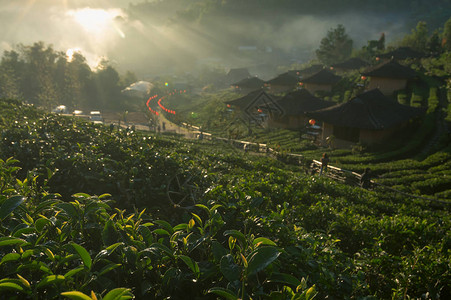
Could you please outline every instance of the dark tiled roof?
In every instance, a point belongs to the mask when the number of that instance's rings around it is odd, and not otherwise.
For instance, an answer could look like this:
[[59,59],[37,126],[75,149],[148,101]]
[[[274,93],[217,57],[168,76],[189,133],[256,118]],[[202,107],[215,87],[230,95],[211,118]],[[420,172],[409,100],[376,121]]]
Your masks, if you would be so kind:
[[385,62],[367,69],[362,72],[362,75],[372,77],[394,78],[395,79],[409,79],[413,78],[417,76],[415,71],[408,67],[402,65],[392,60]]
[[379,55],[379,57],[384,58],[391,58],[399,60],[404,60],[410,58],[420,58],[425,56],[421,53],[409,47],[400,47],[392,51]]
[[241,88],[245,88],[256,89],[260,88],[264,85],[264,81],[261,79],[257,77],[250,77],[252,78],[247,78],[243,79],[238,82],[232,84],[233,86],[237,86]]
[[315,64],[301,70],[298,70],[300,76],[305,77],[311,76],[312,75],[324,69],[324,66],[319,64]]
[[280,99],[281,98],[267,93],[262,89],[258,89],[254,91],[253,91],[242,97],[233,100],[227,101],[225,103],[230,105],[244,109],[247,108],[254,103],[257,98],[262,96],[263,95],[264,95],[275,101]]
[[298,84],[298,80],[296,76],[292,75],[288,72],[281,74],[278,76],[266,82],[267,84],[274,85],[292,86],[296,86]]
[[302,83],[326,84],[334,84],[338,82],[341,78],[341,77],[336,75],[329,71],[325,69],[322,69],[322,70],[306,78],[301,80]]
[[228,77],[237,77],[246,78],[250,76],[250,74],[247,68],[237,68],[233,69],[230,69],[228,73],[227,74]]
[[344,103],[320,110],[312,112],[307,112],[306,115],[312,118],[320,120],[331,124],[337,126],[374,130],[381,130],[394,127],[413,118],[424,114],[424,109],[402,105],[395,101],[383,95],[381,91],[377,89],[373,89],[358,96],[345,103]]
[[[329,107],[336,103],[323,100],[314,96],[309,92],[305,89],[301,89],[287,94],[281,99],[277,102],[278,106],[282,109],[285,115],[297,115],[302,114],[309,111],[313,111]],[[261,108],[266,108],[265,106]]]
[[353,70],[357,70],[364,67],[367,67],[369,64],[363,60],[359,58],[351,58],[343,62],[332,65],[333,68],[340,69]]

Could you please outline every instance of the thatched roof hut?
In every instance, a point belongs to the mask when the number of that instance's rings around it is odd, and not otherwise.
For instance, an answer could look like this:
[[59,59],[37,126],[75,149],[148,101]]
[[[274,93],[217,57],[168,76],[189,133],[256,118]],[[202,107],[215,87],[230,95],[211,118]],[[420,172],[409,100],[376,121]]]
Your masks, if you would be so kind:
[[333,85],[340,81],[341,77],[332,73],[330,70],[323,69],[318,72],[312,75],[301,80],[301,85],[311,93],[315,93],[317,91],[331,91]]
[[288,72],[281,74],[274,78],[265,82],[265,86],[273,92],[273,93],[284,92],[292,90],[298,86],[299,82],[298,77],[292,73],[291,72]]
[[248,92],[263,88],[265,81],[257,77],[249,77],[251,78],[246,78],[239,81],[231,84],[231,86],[235,91],[244,92]]
[[339,139],[349,142],[359,142],[367,144],[372,144],[380,141],[389,136],[397,129],[410,120],[424,114],[424,109],[402,105],[395,101],[383,95],[381,91],[377,89],[373,89],[358,96],[345,103],[337,105],[316,111],[305,113],[309,118],[313,118],[323,122],[323,140],[332,135]]
[[408,81],[416,77],[417,75],[415,71],[408,67],[400,64],[393,60],[387,61],[367,69],[362,72],[362,76],[370,77],[370,79],[367,88],[369,90],[377,88],[385,95],[391,95],[394,91],[404,89],[406,86]]
[[369,63],[359,58],[354,57],[356,58],[351,58],[343,62],[331,65],[331,70],[335,70],[334,71],[339,73],[343,73],[355,70],[359,70],[363,68],[368,67]]
[[[277,102],[278,107],[282,109],[282,114],[270,118],[269,125],[275,127],[290,128],[294,129],[297,128],[304,127],[308,120],[304,112],[319,110],[333,105],[336,103],[317,98],[305,89],[290,92]],[[260,106],[264,110],[266,109],[271,111],[271,105]]]

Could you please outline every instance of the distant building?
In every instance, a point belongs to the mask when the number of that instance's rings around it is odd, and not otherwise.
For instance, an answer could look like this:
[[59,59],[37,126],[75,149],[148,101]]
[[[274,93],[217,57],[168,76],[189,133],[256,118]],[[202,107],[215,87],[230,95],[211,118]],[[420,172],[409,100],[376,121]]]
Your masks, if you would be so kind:
[[318,72],[308,77],[301,79],[301,86],[306,89],[313,94],[318,91],[323,91],[330,92],[333,86],[341,80],[341,77],[334,74],[330,71],[325,69],[323,69]]
[[268,122],[268,126],[292,129],[304,128],[308,122],[308,118],[305,114],[306,112],[319,110],[328,107],[332,106],[336,103],[323,100],[314,96],[305,89],[290,92],[277,102],[278,106],[282,109],[283,113],[275,116],[271,114],[271,106],[263,106],[261,107],[263,111],[268,111],[270,116]]
[[392,95],[395,91],[405,89],[408,81],[416,77],[417,75],[415,71],[408,67],[402,65],[398,63],[393,60],[390,60],[369,68],[365,70],[361,73],[363,77],[368,77],[369,81],[366,88],[367,90],[371,90],[376,88],[380,90],[383,94],[388,96]]
[[121,91],[124,95],[131,97],[143,97],[147,96],[150,92],[153,86],[153,84],[147,81],[139,81],[134,83],[133,83]]
[[356,143],[360,143],[368,145],[382,142],[399,130],[412,119],[424,115],[424,109],[402,105],[395,101],[387,97],[379,89],[373,89],[358,96],[345,103],[340,104],[316,111],[306,113],[307,117],[323,122],[322,139],[324,142],[329,137],[334,136],[334,145],[338,147],[348,147]]
[[272,93],[281,93],[294,90],[298,85],[299,83],[298,77],[289,72],[288,72],[281,74],[274,78],[265,82],[265,87]]
[[359,58],[351,58],[343,62],[331,65],[330,69],[336,73],[337,74],[342,74],[353,71],[360,70],[363,68],[368,67],[369,63]]
[[234,91],[242,93],[248,93],[255,90],[263,88],[265,82],[257,77],[249,77],[251,78],[246,78],[237,82],[232,84],[231,87]]
[[307,67],[303,69],[291,71],[292,72],[296,72],[296,75],[300,77],[301,79],[304,78],[308,77],[324,69],[324,66],[320,64],[314,64],[312,65]]
[[238,109],[243,111],[247,109],[258,109],[256,108],[260,105],[264,104],[266,103],[256,102],[257,99],[265,99],[263,98],[269,99],[269,102],[275,102],[281,98],[271,94],[267,93],[265,90],[261,89],[257,89],[249,93],[244,96],[228,101],[224,103],[229,107]]
[[252,77],[247,68],[232,68],[234,69],[230,69],[225,78],[227,85],[229,85],[235,82],[238,82],[244,79]]

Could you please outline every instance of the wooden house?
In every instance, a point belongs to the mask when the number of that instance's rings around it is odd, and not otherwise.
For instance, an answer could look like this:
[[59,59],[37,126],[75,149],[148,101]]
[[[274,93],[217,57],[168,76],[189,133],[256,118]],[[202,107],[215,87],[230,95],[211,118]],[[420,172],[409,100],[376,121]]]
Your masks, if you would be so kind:
[[373,89],[362,94],[344,103],[316,111],[306,113],[307,117],[323,122],[322,139],[324,142],[329,137],[334,136],[334,146],[341,147],[346,147],[356,143],[361,143],[367,145],[379,143],[391,136],[405,125],[411,120],[424,114],[424,109],[407,106],[401,104],[387,97],[379,89]]
[[263,88],[265,81],[257,77],[249,77],[251,78],[246,78],[232,84],[231,87],[234,91],[242,93],[246,93],[246,94],[252,91]]
[[393,60],[390,60],[369,68],[362,72],[362,78],[368,78],[369,82],[367,83],[366,90],[371,90],[376,88],[380,90],[383,94],[388,96],[392,95],[395,91],[405,89],[408,81],[416,77],[416,72],[410,68],[402,65]]
[[324,69],[324,66],[320,64],[314,64],[310,66],[300,70],[295,70],[295,71],[300,78],[305,78],[310,76]]
[[313,94],[318,91],[323,91],[330,92],[335,84],[340,81],[341,77],[332,73],[330,70],[323,69],[318,72],[308,77],[301,79],[300,85],[311,93]]
[[349,72],[361,70],[362,69],[368,67],[369,64],[365,61],[359,58],[351,58],[343,62],[331,65],[330,69],[336,73],[337,74],[344,74]]
[[[272,95],[268,93],[263,89],[258,89],[249,93],[244,96],[231,100],[224,102],[228,106],[226,107],[238,109],[244,111],[250,109],[257,109],[258,106],[267,103],[267,102],[271,103],[275,102],[280,99],[280,97]],[[264,103],[262,99],[266,99],[269,100]]]
[[288,72],[281,74],[274,78],[270,80],[265,82],[265,87],[274,94],[281,93],[294,90],[298,85],[299,83],[298,77],[289,72]]
[[287,94],[281,99],[277,103],[282,110],[282,114],[274,115],[271,114],[271,106],[261,106],[263,111],[268,110],[270,117],[268,121],[268,126],[291,129],[295,129],[304,128],[308,123],[308,118],[305,114],[306,112],[319,110],[333,105],[336,103],[323,100],[314,96],[305,89],[300,89]]

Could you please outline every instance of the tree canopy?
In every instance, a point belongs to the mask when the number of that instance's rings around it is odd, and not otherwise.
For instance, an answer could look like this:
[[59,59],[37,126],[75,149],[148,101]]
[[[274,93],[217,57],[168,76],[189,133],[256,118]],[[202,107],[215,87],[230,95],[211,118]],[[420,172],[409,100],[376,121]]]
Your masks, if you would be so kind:
[[341,62],[349,58],[352,52],[353,41],[346,33],[344,25],[339,24],[336,28],[329,30],[326,36],[321,41],[319,48],[316,52],[317,57],[323,64],[328,65],[339,62]]

